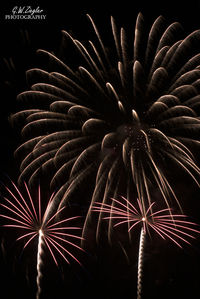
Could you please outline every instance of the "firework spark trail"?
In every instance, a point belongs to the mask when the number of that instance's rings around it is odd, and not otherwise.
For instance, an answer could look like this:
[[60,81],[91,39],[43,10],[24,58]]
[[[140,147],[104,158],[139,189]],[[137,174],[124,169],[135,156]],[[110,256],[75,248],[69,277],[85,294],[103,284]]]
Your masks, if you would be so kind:
[[[112,16],[111,23],[113,48],[109,52],[100,31],[91,16],[87,15],[95,35],[95,40],[84,44],[73,37],[70,33],[63,31],[63,47],[70,45],[77,55],[76,63],[68,66],[67,61],[68,54],[62,58],[44,50],[38,50],[38,54],[49,61],[48,71],[36,68],[27,71],[27,80],[32,89],[18,95],[18,101],[24,104],[24,110],[16,113],[11,118],[15,125],[22,124],[22,135],[26,141],[14,152],[21,162],[19,182],[28,181],[33,187],[39,178],[49,176],[49,183],[52,188],[58,188],[50,213],[67,203],[77,192],[81,192],[87,182],[96,176],[96,180],[91,186],[92,197],[91,206],[100,199],[104,204],[117,194],[122,194],[128,198],[127,187],[134,185],[135,194],[145,207],[144,197],[150,206],[156,188],[169,209],[169,200],[173,199],[181,210],[181,204],[176,197],[176,188],[171,182],[171,175],[175,167],[189,176],[199,186],[200,169],[196,163],[194,147],[199,150],[200,123],[199,114],[200,92],[200,47],[199,43],[200,29],[185,37],[182,26],[177,22],[169,25],[162,16],[157,18],[150,29],[148,37],[143,16],[139,13],[136,21],[134,43],[129,37],[123,27],[119,28]],[[87,230],[91,212],[90,207],[86,220],[83,232]],[[99,225],[102,218],[100,214]]]
[[139,247],[138,264],[138,272],[137,289],[137,299],[141,299],[142,297],[142,285],[143,269],[143,261],[144,257],[143,257],[145,242],[145,233],[143,227],[141,229],[140,238]]
[[[103,214],[103,219],[112,220],[118,221],[112,226],[116,227],[120,225],[127,224],[128,228],[128,232],[133,231],[137,225],[141,225],[138,258],[138,269],[137,292],[137,299],[142,299],[142,289],[143,267],[144,260],[143,258],[145,246],[146,236],[148,234],[150,234],[150,230],[156,232],[161,238],[165,240],[167,238],[179,247],[182,248],[181,242],[190,245],[192,244],[187,239],[195,239],[194,234],[200,234],[200,230],[196,229],[197,224],[191,221],[183,220],[188,216],[181,214],[173,214],[171,209],[167,208],[159,210],[152,212],[155,204],[153,201],[146,209],[140,200],[137,200],[138,208],[130,202],[125,198],[121,196],[121,200],[112,199],[112,204],[108,204],[97,202],[92,206],[92,211],[97,212]],[[118,204],[114,207],[113,203]],[[106,217],[105,214],[110,214]]]
[[42,250],[43,242],[43,233],[41,228],[39,231],[38,242],[37,259],[37,279],[36,277],[37,285],[37,290],[36,299],[39,299],[40,298],[41,290],[41,286],[40,286],[42,275],[41,269],[42,263],[42,258],[43,248]]
[[52,203],[53,195],[50,198],[42,217],[40,185],[38,189],[38,207],[35,206],[30,192],[25,182],[25,187],[28,198],[24,197],[16,185],[12,182],[14,188],[14,192],[6,186],[4,186],[11,198],[4,197],[6,204],[0,203],[4,211],[0,216],[9,222],[9,224],[2,225],[5,227],[14,228],[22,232],[21,236],[17,238],[17,241],[21,240],[25,240],[24,249],[38,236],[37,257],[37,276],[36,280],[37,284],[37,289],[36,298],[39,299],[42,291],[41,287],[43,258],[45,246],[46,245],[56,265],[58,266],[58,262],[56,256],[56,251],[69,265],[70,262],[66,255],[77,262],[80,265],[82,265],[80,261],[69,250],[65,248],[65,245],[84,251],[81,247],[74,243],[73,240],[82,240],[82,237],[72,233],[70,231],[82,229],[80,227],[68,225],[68,223],[81,217],[80,216],[76,216],[60,220],[56,217],[63,211],[64,207],[54,213],[51,218],[47,219],[47,215]]

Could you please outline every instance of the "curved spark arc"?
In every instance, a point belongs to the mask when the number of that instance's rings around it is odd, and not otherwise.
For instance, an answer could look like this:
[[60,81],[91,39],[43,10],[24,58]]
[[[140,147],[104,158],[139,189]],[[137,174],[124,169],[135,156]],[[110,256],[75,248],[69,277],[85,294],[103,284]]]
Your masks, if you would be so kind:
[[[75,216],[60,220],[56,217],[63,211],[64,207],[54,213],[51,218],[47,219],[46,217],[54,196],[52,195],[49,200],[46,209],[42,216],[40,185],[38,188],[38,204],[37,209],[34,204],[33,199],[27,185],[25,183],[25,189],[27,193],[28,202],[22,195],[16,185],[12,182],[13,185],[17,194],[15,195],[7,186],[6,189],[11,197],[11,199],[4,197],[7,205],[0,203],[0,205],[4,211],[0,216],[10,222],[10,224],[5,224],[2,226],[16,229],[21,232],[21,236],[17,238],[17,241],[21,240],[25,240],[24,249],[38,236],[37,257],[37,291],[36,298],[39,299],[41,292],[41,284],[42,274],[41,267],[43,263],[42,257],[45,251],[45,247],[47,248],[55,263],[58,267],[58,263],[54,251],[58,253],[66,261],[70,264],[70,262],[66,257],[67,254],[80,265],[82,265],[80,261],[67,249],[65,245],[76,248],[81,251],[85,251],[83,249],[73,242],[73,240],[80,240],[83,238],[75,234],[68,233],[66,231],[81,230],[81,227],[67,225],[67,223],[80,218],[80,216]],[[12,217],[7,215],[6,213],[12,214]]]

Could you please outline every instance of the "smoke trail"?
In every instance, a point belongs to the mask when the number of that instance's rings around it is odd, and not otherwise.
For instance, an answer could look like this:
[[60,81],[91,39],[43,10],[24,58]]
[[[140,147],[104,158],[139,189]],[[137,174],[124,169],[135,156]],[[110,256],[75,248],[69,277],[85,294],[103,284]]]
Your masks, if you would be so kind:
[[141,228],[140,239],[139,248],[138,265],[138,273],[137,290],[137,299],[141,299],[142,297],[142,284],[143,268],[143,256],[144,252],[145,238],[145,231],[143,227]]
[[43,233],[41,228],[39,231],[38,243],[37,260],[37,279],[36,277],[37,285],[37,290],[36,299],[39,299],[40,298],[41,290],[41,284],[42,274],[41,269],[42,261],[42,257],[43,249],[42,251],[43,239]]

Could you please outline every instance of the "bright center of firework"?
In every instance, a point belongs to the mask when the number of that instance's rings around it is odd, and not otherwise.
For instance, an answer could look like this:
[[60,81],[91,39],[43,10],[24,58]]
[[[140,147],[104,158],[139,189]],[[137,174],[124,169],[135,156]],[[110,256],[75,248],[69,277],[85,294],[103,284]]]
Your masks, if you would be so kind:
[[145,222],[146,220],[145,216],[144,218],[143,216],[142,221]]
[[44,235],[42,229],[39,229],[39,237],[42,237]]

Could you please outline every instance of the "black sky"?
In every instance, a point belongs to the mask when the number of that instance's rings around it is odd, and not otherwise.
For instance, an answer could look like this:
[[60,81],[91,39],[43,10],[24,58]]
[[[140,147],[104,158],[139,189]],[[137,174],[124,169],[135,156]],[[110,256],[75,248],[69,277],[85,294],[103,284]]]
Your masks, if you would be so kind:
[[[20,134],[8,123],[8,116],[18,110],[16,102],[16,95],[26,89],[25,71],[38,64],[35,52],[38,47],[49,50],[58,50],[61,39],[61,30],[65,29],[82,40],[91,38],[89,22],[86,17],[87,13],[91,14],[103,34],[108,39],[107,29],[110,25],[110,15],[114,16],[117,22],[129,30],[134,30],[137,13],[141,11],[150,27],[155,18],[161,14],[170,22],[179,21],[183,26],[188,34],[192,31],[200,28],[200,1],[133,1],[129,0],[107,1],[71,1],[65,0],[48,3],[40,1],[28,2],[24,3],[19,1],[12,2],[6,1],[1,1],[0,22],[0,34],[1,38],[0,55],[0,86],[1,90],[0,127],[0,148],[1,152],[0,159],[0,173],[9,175],[15,181],[19,172],[19,166],[13,157],[14,150],[21,142]],[[87,270],[83,270],[64,267],[64,269],[56,270],[53,266],[44,271],[51,273],[50,277],[43,283],[46,290],[45,299],[57,298],[57,299],[77,297],[88,298],[124,298],[130,296],[135,299],[135,279],[136,261],[132,257],[128,262],[118,242],[113,248],[106,245],[94,252],[90,256],[84,257]],[[149,277],[145,279],[146,287],[146,298],[178,299],[186,298],[197,299],[196,294],[199,286],[198,269],[200,265],[200,251],[198,247],[188,248],[182,251],[170,245],[164,247],[159,241],[156,249],[153,245],[156,240],[153,240],[153,244],[149,245],[149,250],[146,256],[146,270]],[[14,294],[17,298],[34,298],[35,286],[32,282],[35,278],[35,271],[32,265],[33,259],[28,257],[33,253],[29,251],[21,255],[20,248],[14,241],[15,236],[11,234],[6,244],[2,243],[0,270],[2,278],[1,289],[5,289],[9,292],[3,298],[13,298]],[[30,5],[34,8],[39,6],[48,17],[43,21],[18,21],[4,21],[4,15],[10,12],[16,6]],[[11,57],[14,62],[16,70],[10,73],[5,66],[4,59],[8,61]],[[126,249],[129,254],[135,250],[132,245],[127,245]],[[69,271],[67,277],[62,281],[62,275],[64,271]],[[4,257],[4,246],[7,253]],[[28,41],[25,32],[28,32]]]

